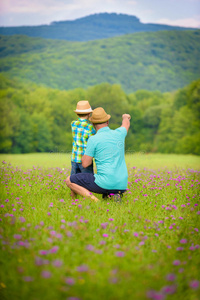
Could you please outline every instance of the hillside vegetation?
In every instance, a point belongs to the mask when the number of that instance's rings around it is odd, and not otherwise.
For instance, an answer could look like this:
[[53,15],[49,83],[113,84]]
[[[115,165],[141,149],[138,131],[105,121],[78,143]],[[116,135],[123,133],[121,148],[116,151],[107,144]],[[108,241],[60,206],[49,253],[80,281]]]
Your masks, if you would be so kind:
[[77,100],[88,99],[93,109],[99,106],[103,107],[107,113],[111,114],[110,126],[113,130],[121,125],[121,115],[124,113],[130,113],[131,117],[131,126],[126,141],[126,149],[127,153],[144,152],[178,153],[189,154],[200,154],[200,80],[195,81],[188,86],[173,93],[149,92],[151,91],[140,90],[134,93],[126,94],[123,90],[120,85],[104,83],[85,89],[80,88],[68,91],[64,91],[33,85],[25,85],[13,80],[1,76],[0,105],[1,109],[0,114],[0,153],[9,153],[52,152],[66,153],[71,151],[72,141],[70,124],[77,116],[73,111],[76,107]]
[[84,41],[100,39],[108,38],[122,35],[130,33],[141,32],[157,31],[164,30],[184,30],[192,28],[187,28],[156,24],[145,24],[141,23],[137,17],[129,15],[112,13],[101,13],[87,16],[82,18],[71,21],[64,21],[54,22],[49,25],[31,26],[9,27],[0,27],[0,34],[7,35],[17,35],[15,34],[26,35],[32,37],[39,37],[51,39],[57,39],[75,41]]
[[53,88],[70,90],[78,87],[86,89],[91,86],[106,82],[113,84],[120,84],[126,93],[130,93],[142,89],[153,91],[158,90],[162,92],[171,91],[181,88],[200,77],[200,31],[159,31],[161,32],[138,33],[102,40],[86,42],[74,42],[54,40],[47,40],[36,38],[31,38],[24,36],[0,36],[0,71],[5,75],[26,82],[32,82]]

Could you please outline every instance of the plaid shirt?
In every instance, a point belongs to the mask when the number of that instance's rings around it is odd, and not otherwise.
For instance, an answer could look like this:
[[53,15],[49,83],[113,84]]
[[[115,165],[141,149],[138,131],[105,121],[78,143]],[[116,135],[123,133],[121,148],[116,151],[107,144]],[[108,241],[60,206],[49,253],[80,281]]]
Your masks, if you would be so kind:
[[87,119],[83,119],[79,118],[78,120],[74,121],[72,121],[71,125],[72,131],[73,143],[72,148],[72,152],[71,161],[79,163],[81,163],[81,159],[86,149],[87,141],[92,134],[93,136],[96,132],[93,126]]

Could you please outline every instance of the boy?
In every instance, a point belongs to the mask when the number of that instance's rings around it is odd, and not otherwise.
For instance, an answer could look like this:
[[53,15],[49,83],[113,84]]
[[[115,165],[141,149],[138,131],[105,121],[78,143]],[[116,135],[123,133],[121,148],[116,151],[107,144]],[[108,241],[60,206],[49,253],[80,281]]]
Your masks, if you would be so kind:
[[92,124],[88,120],[92,111],[92,109],[88,101],[84,100],[77,102],[77,106],[75,111],[74,112],[79,116],[78,120],[72,122],[71,124],[73,141],[72,151],[71,162],[71,175],[79,173],[93,173],[93,164],[92,164],[86,168],[82,167],[81,159],[84,154],[86,148],[87,142],[90,136],[95,134],[96,132]]

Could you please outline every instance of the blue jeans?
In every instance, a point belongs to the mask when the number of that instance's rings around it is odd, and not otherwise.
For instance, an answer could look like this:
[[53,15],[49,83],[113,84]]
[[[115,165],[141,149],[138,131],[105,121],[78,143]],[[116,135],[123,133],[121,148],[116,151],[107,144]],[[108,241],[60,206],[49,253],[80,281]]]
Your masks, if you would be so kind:
[[93,163],[89,166],[86,168],[83,167],[81,163],[71,162],[71,175],[81,173],[90,173],[94,174],[93,167]]

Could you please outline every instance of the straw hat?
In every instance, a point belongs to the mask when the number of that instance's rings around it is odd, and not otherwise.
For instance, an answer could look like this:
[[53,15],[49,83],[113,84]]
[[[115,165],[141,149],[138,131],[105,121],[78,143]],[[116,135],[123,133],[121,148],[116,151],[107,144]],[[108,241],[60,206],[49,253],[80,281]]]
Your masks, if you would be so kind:
[[83,101],[79,101],[77,104],[76,110],[74,110],[75,113],[80,114],[88,114],[92,112],[93,111],[88,101],[86,100],[81,100]]
[[92,115],[89,119],[92,123],[96,124],[103,123],[107,121],[111,118],[111,116],[105,112],[105,110],[101,107],[97,107],[99,108],[94,109]]

